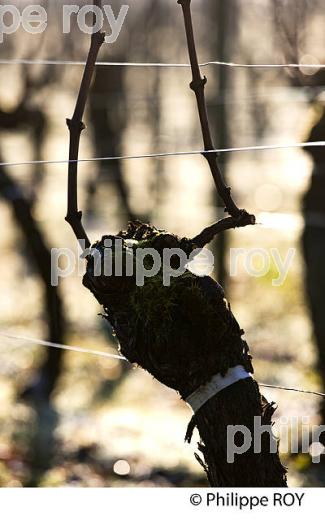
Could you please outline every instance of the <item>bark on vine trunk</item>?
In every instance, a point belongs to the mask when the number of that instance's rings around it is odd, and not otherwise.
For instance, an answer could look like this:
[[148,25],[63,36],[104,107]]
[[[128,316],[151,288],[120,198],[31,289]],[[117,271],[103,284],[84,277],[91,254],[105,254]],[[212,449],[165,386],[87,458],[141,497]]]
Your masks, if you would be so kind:
[[[231,444],[233,439],[232,434],[227,440],[227,427],[233,425],[238,425],[246,427],[254,440],[254,418],[259,418],[262,426],[271,426],[274,409],[273,403],[268,403],[266,399],[260,394],[257,382],[252,379],[246,379],[236,383],[211,399],[201,408],[193,418],[193,422],[197,426],[201,440],[199,448],[204,457],[204,462],[197,456],[205,470],[211,487],[286,487],[286,481],[285,470],[280,461],[278,452],[271,453],[269,435],[265,434],[261,439],[261,453],[254,453],[253,444],[245,453],[234,457],[234,463],[228,462],[231,458]],[[242,445],[243,439],[238,433],[235,439],[238,446]],[[190,430],[188,439],[190,441]]]
[[[218,373],[225,376],[229,369],[240,365],[248,372],[253,372],[248,346],[243,338],[243,334],[225,299],[222,287],[209,277],[200,278],[187,271],[172,281],[170,286],[164,286],[161,272],[154,277],[146,279],[143,287],[137,287],[135,277],[98,275],[98,257],[102,259],[102,274],[108,253],[116,251],[111,268],[115,274],[115,262],[135,255],[138,248],[151,248],[161,253],[166,248],[179,247],[188,254],[195,246],[192,240],[182,239],[139,222],[131,224],[126,232],[121,232],[118,237],[107,236],[93,246],[96,254],[88,256],[87,272],[84,278],[84,284],[94,295],[104,309],[106,318],[115,329],[121,352],[130,362],[142,367],[162,383],[177,391],[184,400]],[[277,445],[270,429],[262,434],[260,447],[253,444],[241,454],[235,454],[233,464],[229,458],[233,440],[238,447],[243,444],[242,434],[230,438],[228,427],[238,426],[254,439],[254,427],[260,423],[261,427],[271,426],[274,407],[259,392],[258,384],[250,376],[226,388],[206,402],[193,417],[188,428],[186,440],[191,441],[193,429],[197,426],[201,439],[199,446],[204,460],[199,459],[205,470],[211,486],[230,487],[286,487],[286,471],[281,464]]]

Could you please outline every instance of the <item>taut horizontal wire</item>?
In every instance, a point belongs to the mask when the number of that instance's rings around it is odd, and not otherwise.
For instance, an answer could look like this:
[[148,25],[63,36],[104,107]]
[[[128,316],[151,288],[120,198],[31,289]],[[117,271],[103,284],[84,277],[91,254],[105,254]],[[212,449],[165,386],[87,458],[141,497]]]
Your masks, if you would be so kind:
[[18,336],[7,333],[1,331],[0,336],[5,337],[9,339],[17,340],[36,344],[42,346],[49,347],[81,353],[90,354],[97,356],[113,359],[118,359],[122,360],[127,361],[126,358],[120,355],[108,353],[103,351],[99,351],[88,349],[82,347],[76,346],[71,346],[63,344],[55,343],[38,339],[31,338],[23,336]]
[[[72,346],[55,343],[33,338],[22,336],[17,336],[6,332],[0,331],[0,336],[10,339],[18,341],[22,341],[48,347],[56,348],[64,350],[71,351],[93,355],[99,357],[109,358],[113,359],[117,359],[128,362],[126,358],[120,355],[112,354],[101,351],[92,350],[76,346]],[[325,398],[325,393],[318,392],[286,387],[267,384],[259,383],[259,386],[266,388],[283,390],[288,391],[301,393],[318,396],[319,397]]]
[[[205,67],[210,65],[214,65],[235,68],[263,68],[267,69],[286,68],[300,68],[321,69],[325,68],[325,64],[320,64],[316,63],[312,64],[297,63],[275,64],[251,64],[221,61],[214,60],[216,61],[209,61],[200,63],[200,67]],[[192,65],[188,63],[180,63],[138,62],[119,62],[100,61],[96,62],[97,66],[141,67],[164,68],[188,68]],[[0,64],[6,64],[8,65],[12,64],[41,65],[70,65],[83,66],[87,63],[84,61],[65,60],[27,59],[0,59]]]
[[314,142],[308,142],[285,144],[278,144],[233,148],[215,149],[206,151],[204,150],[198,150],[174,152],[157,153],[153,153],[138,155],[131,155],[108,157],[102,157],[73,160],[42,160],[34,161],[12,162],[0,162],[0,166],[6,167],[13,166],[45,165],[55,164],[82,163],[86,163],[100,161],[127,160],[136,159],[144,159],[170,157],[185,156],[198,155],[216,153],[244,152],[257,151],[277,150],[295,148],[325,147],[325,141],[318,141]]
[[277,389],[295,392],[301,393],[314,395],[325,398],[325,393],[317,392],[313,391],[301,390],[303,389],[290,388],[282,386],[274,386],[272,385],[259,383],[259,386],[266,388]]

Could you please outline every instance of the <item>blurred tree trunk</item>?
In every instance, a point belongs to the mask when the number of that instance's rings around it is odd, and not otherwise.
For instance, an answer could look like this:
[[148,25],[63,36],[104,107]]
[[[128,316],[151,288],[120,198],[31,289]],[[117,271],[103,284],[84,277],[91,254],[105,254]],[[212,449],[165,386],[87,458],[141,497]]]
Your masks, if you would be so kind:
[[[211,3],[211,18],[215,23],[216,31],[211,33],[209,52],[213,59],[224,61],[230,59],[230,42],[233,42],[236,19],[236,0],[218,0],[220,1]],[[214,100],[212,106],[210,104],[210,112],[211,125],[215,132],[215,140],[217,148],[224,148],[230,145],[230,129],[229,120],[230,114],[228,110],[227,97],[227,93],[231,89],[232,79],[230,70],[226,67],[215,67],[215,72],[216,92],[212,92],[211,99]],[[218,280],[222,286],[226,288],[227,282],[226,255],[227,255],[228,239],[227,233],[221,233],[216,242],[214,254],[216,259]],[[228,155],[224,154],[219,160],[225,179],[227,178],[228,160]],[[220,198],[214,195],[214,202],[217,207],[217,219],[224,217],[223,207],[220,205]],[[217,107],[215,104],[218,98]]]
[[[127,115],[125,105],[126,93],[125,95],[124,79],[125,67],[120,67],[97,67],[95,79],[90,98],[90,118],[92,122],[93,134],[93,140],[96,157],[100,157],[117,156],[122,155],[122,144],[123,134],[127,124]],[[111,182],[115,188],[118,194],[120,202],[120,213],[122,217],[123,213],[128,221],[135,218],[130,205],[127,184],[123,177],[121,162],[117,161],[104,161],[98,163],[98,172],[95,178],[88,186],[88,192],[87,211],[91,213],[95,211],[96,206],[94,200],[99,187]],[[125,56],[120,56],[118,61],[124,61]]]
[[[325,153],[324,148],[317,148],[305,149],[313,161],[314,166],[309,187],[304,197],[303,208],[305,227],[303,234],[303,249],[305,262],[306,276],[306,290],[308,298],[316,345],[318,353],[318,368],[322,379],[323,387],[325,387],[325,323],[324,319],[325,299],[325,279],[324,275],[325,253]],[[319,121],[314,125],[308,138],[311,141],[323,141],[325,138],[325,109]],[[325,424],[325,403],[322,403],[320,411],[321,415],[321,424]],[[321,440],[324,444],[325,438],[324,433]]]
[[[33,216],[32,210],[33,202],[23,195],[22,191],[14,179],[1,166],[0,173],[0,194],[12,207],[15,219],[25,238],[26,246],[36,267],[44,288],[45,309],[47,314],[48,334],[49,341],[57,343],[64,343],[65,321],[62,301],[57,289],[51,285],[51,253]],[[36,141],[39,140],[39,147],[43,144],[43,136],[46,126],[46,119],[41,110],[28,107],[29,96],[32,86],[28,78],[25,83],[25,92],[21,101],[13,111],[7,112],[0,110],[0,130],[16,130],[27,127],[32,130],[33,147],[36,148]],[[60,372],[62,356],[62,351],[55,349],[50,349],[36,379],[23,393],[21,397],[28,397],[34,401],[44,400],[48,402]]]
[[[158,26],[160,31],[155,31],[155,36],[147,37],[146,42],[146,62],[164,61],[160,57],[160,44],[161,40],[164,36],[165,26],[167,22],[167,13],[161,0],[152,0],[148,6],[147,15],[148,23],[153,27]],[[160,135],[161,131],[162,111],[161,101],[162,97],[162,84],[161,69],[159,67],[150,69],[153,76],[153,87],[151,92],[149,92],[149,96],[153,101],[149,107],[148,112],[151,119],[150,123],[151,129],[151,150],[161,150],[161,140]],[[164,172],[163,162],[159,160],[154,160],[152,164],[153,170],[153,174],[150,188],[152,192],[152,200],[151,209],[156,213],[163,201],[163,197],[166,191],[166,185],[167,181]]]
[[[25,198],[19,186],[5,171],[3,167],[0,167],[0,194],[8,203],[12,208],[16,222],[24,237],[27,250],[28,250],[42,282],[43,286],[48,328],[48,340],[57,343],[64,343],[65,323],[63,304],[57,288],[51,285],[51,253],[33,216],[30,202]],[[57,376],[60,370],[61,360],[61,352],[57,349],[51,349],[48,354],[45,362],[34,386],[25,391],[29,396],[48,401],[56,383]]]
[[[50,342],[64,343],[65,327],[66,329],[62,301],[56,288],[51,287],[51,255],[40,230],[33,216],[33,207],[42,185],[43,178],[41,165],[35,165],[28,193],[24,195],[13,178],[8,175],[2,167],[1,172],[1,194],[13,208],[16,221],[25,237],[27,248],[31,254],[32,260],[37,269],[44,286],[45,301],[44,306],[47,315],[48,331],[48,337]],[[10,111],[0,110],[0,130],[15,132],[23,130],[28,132],[32,146],[33,160],[37,161],[43,159],[43,152],[48,125],[45,109],[37,102],[36,107],[33,100],[45,87],[59,78],[60,74],[55,67],[47,66],[35,75],[35,71],[28,65],[21,65],[21,71],[22,91],[18,102],[14,109]],[[34,405],[42,401],[49,407],[50,397],[61,371],[63,351],[51,348],[46,354],[44,362],[39,368],[37,376],[21,395],[24,399],[28,397]],[[30,50],[30,60],[35,56]],[[10,193],[14,194],[12,198]]]
[[[25,198],[19,186],[8,174],[3,167],[0,167],[0,195],[12,208],[17,225],[24,237],[25,244],[39,275],[43,285],[44,297],[44,306],[47,317],[48,331],[48,340],[55,343],[64,343],[65,331],[65,322],[63,304],[57,288],[51,285],[51,253],[33,216],[31,203]],[[34,472],[32,478],[31,485],[36,485],[40,476],[50,465],[53,454],[54,442],[53,435],[57,420],[57,415],[50,402],[50,397],[54,389],[61,370],[62,358],[62,351],[53,348],[49,350],[36,378],[24,391],[19,397],[30,399],[36,413],[36,422],[33,428],[33,434],[30,448]]]

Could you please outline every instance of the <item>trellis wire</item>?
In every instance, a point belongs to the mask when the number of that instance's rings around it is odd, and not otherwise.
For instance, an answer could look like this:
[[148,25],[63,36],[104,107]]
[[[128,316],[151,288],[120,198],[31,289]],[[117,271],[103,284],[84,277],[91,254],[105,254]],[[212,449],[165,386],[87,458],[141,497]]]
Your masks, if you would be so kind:
[[102,351],[98,351],[90,349],[86,349],[82,347],[78,346],[72,346],[63,344],[55,343],[47,341],[23,336],[13,335],[9,333],[0,331],[0,336],[10,339],[14,340],[18,340],[30,343],[33,343],[42,346],[81,353],[90,354],[97,356],[102,357],[113,359],[119,359],[125,361],[127,361],[125,357],[117,354],[113,354]]
[[[93,355],[99,357],[107,358],[112,359],[116,359],[128,362],[128,360],[123,356],[115,354],[107,353],[103,351],[98,351],[77,346],[73,346],[62,344],[55,343],[47,341],[23,336],[19,336],[15,335],[5,332],[0,331],[0,336],[17,341],[21,341],[47,347],[54,348],[81,353]],[[318,392],[306,390],[273,385],[263,383],[259,383],[260,386],[266,388],[275,389],[306,394],[313,395],[320,397],[325,398],[325,393]]]
[[12,162],[0,162],[0,166],[5,167],[37,165],[64,164],[79,162],[77,163],[86,163],[100,161],[127,160],[138,159],[145,159],[171,157],[188,156],[217,153],[229,153],[257,151],[278,150],[296,148],[325,147],[325,141],[318,141],[314,142],[308,142],[285,144],[278,144],[254,146],[206,150],[195,150],[175,152],[151,153],[139,155],[131,155],[107,157],[88,158],[76,160],[42,160],[34,161]]
[[[259,68],[272,69],[276,68],[321,69],[325,69],[325,64],[311,63],[306,64],[302,63],[268,64],[253,64],[229,62],[213,60],[198,64],[202,67],[213,65],[235,68]],[[190,68],[191,64],[185,63],[137,62],[119,62],[99,61],[95,64],[98,66],[140,67],[165,68]],[[29,59],[0,59],[0,64],[15,64],[38,65],[69,65],[84,66],[86,62],[84,61],[65,60]]]

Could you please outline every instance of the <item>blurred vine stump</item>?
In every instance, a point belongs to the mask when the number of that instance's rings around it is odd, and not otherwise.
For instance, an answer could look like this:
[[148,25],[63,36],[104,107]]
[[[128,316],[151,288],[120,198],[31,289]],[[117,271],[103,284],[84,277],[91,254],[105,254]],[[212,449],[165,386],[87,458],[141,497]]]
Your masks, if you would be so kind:
[[[128,230],[116,236],[107,236],[93,246],[92,253],[87,258],[87,270],[83,282],[104,308],[106,318],[115,329],[122,353],[129,361],[142,367],[162,383],[178,392],[184,400],[218,373],[224,377],[231,367],[241,366],[248,372],[254,372],[248,347],[243,338],[243,334],[226,301],[222,287],[209,277],[197,277],[186,269],[181,276],[171,279],[170,287],[163,284],[163,265],[157,275],[146,279],[142,287],[137,286],[135,276],[126,275],[127,259],[131,258],[136,269],[136,249],[152,248],[161,255],[164,248],[179,248],[188,254],[197,247],[193,240],[179,238],[139,222],[130,223]],[[254,418],[259,418],[262,426],[271,425],[274,408],[260,393],[258,385],[252,377],[248,377],[233,384],[212,397],[193,415],[185,439],[190,442],[193,430],[197,427],[201,438],[199,449],[203,458],[196,456],[204,468],[211,486],[230,487],[275,487],[286,486],[286,472],[280,461],[277,448],[271,453],[271,441],[269,432],[262,433],[260,453],[254,453],[253,445],[244,453],[235,455],[233,463],[227,463],[227,427],[233,425],[246,426],[254,439]],[[113,275],[98,275],[98,267],[104,274],[104,264],[111,253]],[[123,276],[115,276],[114,272],[121,260]],[[242,439],[238,438],[235,443],[241,447]],[[148,259],[147,270],[151,266]]]

